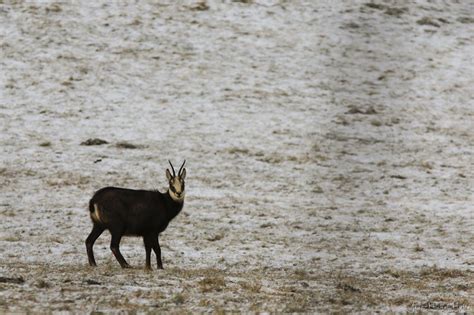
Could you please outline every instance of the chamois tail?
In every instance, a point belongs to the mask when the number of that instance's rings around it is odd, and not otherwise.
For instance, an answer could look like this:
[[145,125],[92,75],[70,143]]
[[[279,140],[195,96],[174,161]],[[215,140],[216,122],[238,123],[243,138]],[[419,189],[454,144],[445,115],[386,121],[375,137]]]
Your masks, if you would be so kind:
[[92,213],[95,211],[93,199],[90,199],[89,204],[89,211]]

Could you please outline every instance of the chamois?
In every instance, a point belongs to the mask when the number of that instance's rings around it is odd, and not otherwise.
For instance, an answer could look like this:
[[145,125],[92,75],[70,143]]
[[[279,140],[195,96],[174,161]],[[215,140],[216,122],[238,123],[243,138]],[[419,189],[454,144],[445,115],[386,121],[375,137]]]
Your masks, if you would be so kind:
[[169,160],[173,174],[166,168],[166,174],[169,184],[169,188],[164,194],[158,191],[136,190],[113,187],[106,187],[96,191],[89,203],[90,218],[93,224],[92,230],[85,242],[90,266],[96,266],[93,251],[94,243],[104,230],[109,230],[111,237],[110,248],[122,268],[130,268],[119,249],[120,240],[124,236],[139,236],[143,237],[146,254],[146,268],[151,270],[150,257],[152,248],[157,258],[157,268],[163,269],[159,239],[159,234],[165,230],[172,219],[182,210],[184,202],[186,169],[184,168],[185,160],[180,168],[177,177],[173,166]]

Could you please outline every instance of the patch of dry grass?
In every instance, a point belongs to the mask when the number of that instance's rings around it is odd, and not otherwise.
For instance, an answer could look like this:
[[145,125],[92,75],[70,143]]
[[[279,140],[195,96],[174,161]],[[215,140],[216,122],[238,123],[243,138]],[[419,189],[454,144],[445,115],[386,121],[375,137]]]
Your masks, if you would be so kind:
[[[22,269],[26,285],[30,284],[46,291],[59,285],[64,298],[73,300],[87,290],[92,298],[90,302],[101,306],[100,310],[118,306],[124,310],[163,311],[178,310],[186,312],[192,304],[199,310],[230,311],[239,309],[239,305],[247,305],[247,311],[289,312],[306,312],[317,310],[338,310],[343,312],[348,310],[383,309],[394,307],[410,310],[428,310],[433,309],[464,310],[474,306],[468,298],[474,279],[474,272],[456,269],[445,269],[434,266],[411,271],[389,268],[380,272],[354,273],[348,274],[344,270],[337,272],[316,272],[303,269],[277,269],[271,268],[250,270],[206,268],[168,268],[161,272],[159,277],[152,277],[140,269],[122,270],[116,266],[109,270],[104,267],[92,269],[83,265],[63,266],[54,266],[43,264],[15,264],[14,266],[6,265],[7,270],[14,267]],[[118,304],[115,297],[123,295],[122,285],[137,287]],[[86,284],[83,279],[94,279],[99,285]],[[63,304],[72,310],[76,309],[73,304]],[[29,301],[27,305],[36,305],[36,301]]]
[[1,240],[9,242],[17,242],[21,241],[21,238],[19,236],[13,235],[9,235],[11,236],[7,236],[0,238],[0,240]]
[[367,284],[364,280],[357,277],[349,276],[340,274],[335,277],[335,283],[336,293],[332,302],[343,306],[352,305],[370,305],[372,306],[377,305],[380,299],[373,293],[373,287],[367,285]]
[[126,141],[122,141],[115,144],[115,147],[123,149],[138,149],[143,148],[146,146],[134,144]]
[[222,291],[225,287],[226,285],[224,277],[219,275],[217,275],[213,277],[206,277],[198,282],[200,289],[201,292]]
[[249,293],[254,294],[260,293],[261,291],[262,286],[261,282],[257,280],[253,281],[252,280],[250,281],[240,281],[239,284],[242,288],[243,289]]

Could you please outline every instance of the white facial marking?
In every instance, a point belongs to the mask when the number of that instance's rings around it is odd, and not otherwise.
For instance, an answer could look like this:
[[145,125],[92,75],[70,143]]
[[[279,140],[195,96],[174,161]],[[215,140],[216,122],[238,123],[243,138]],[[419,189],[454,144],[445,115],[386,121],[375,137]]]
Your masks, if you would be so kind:
[[175,193],[170,190],[169,193],[171,197],[174,201],[183,201],[184,199],[184,193],[181,194],[179,198]]
[[183,201],[185,195],[184,190],[183,183],[176,177],[171,179],[170,184],[169,193],[171,197],[174,201]]

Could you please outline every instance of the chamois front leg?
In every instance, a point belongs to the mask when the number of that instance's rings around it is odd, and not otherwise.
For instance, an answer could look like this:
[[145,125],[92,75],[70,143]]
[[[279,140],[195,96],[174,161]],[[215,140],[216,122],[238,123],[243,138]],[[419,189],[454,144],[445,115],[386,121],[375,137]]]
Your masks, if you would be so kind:
[[153,245],[153,238],[149,236],[144,236],[143,239],[146,252],[146,263],[145,268],[148,270],[152,270],[151,265],[151,252]]
[[152,246],[156,256],[157,262],[157,268],[160,269],[164,269],[163,266],[161,256],[161,249],[159,243],[159,236],[157,235],[152,239],[153,241],[153,246]]

